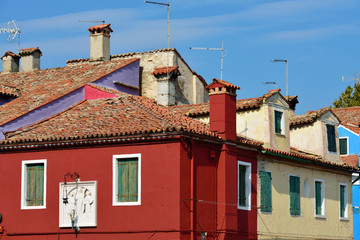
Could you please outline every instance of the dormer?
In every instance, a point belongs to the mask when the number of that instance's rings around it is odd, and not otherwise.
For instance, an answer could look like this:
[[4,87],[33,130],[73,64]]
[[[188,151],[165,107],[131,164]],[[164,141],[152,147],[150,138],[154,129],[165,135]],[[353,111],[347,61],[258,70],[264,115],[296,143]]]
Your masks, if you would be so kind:
[[20,90],[14,87],[9,86],[1,84],[0,85],[0,105],[2,105],[14,99],[19,97],[20,95]]
[[296,115],[292,117],[290,122],[291,136],[291,146],[304,150],[308,151],[315,154],[320,155],[325,159],[329,161],[336,162],[340,162],[339,151],[339,140],[338,130],[337,126],[340,124],[339,120],[336,116],[332,111],[330,107],[326,107],[316,111],[310,111],[305,114],[301,115]]
[[266,147],[289,152],[290,147],[289,119],[292,114],[290,103],[280,94],[280,89],[268,91],[270,92],[258,98],[238,100],[237,121],[237,134],[243,135],[264,142],[264,146]]

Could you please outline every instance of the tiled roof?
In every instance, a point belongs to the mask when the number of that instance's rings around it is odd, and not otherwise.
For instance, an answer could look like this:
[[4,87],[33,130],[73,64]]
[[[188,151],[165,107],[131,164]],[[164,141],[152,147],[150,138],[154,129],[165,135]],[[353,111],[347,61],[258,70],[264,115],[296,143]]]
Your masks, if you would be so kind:
[[338,117],[342,125],[356,133],[359,133],[360,127],[359,129],[360,121],[360,106],[355,107],[343,108],[333,109],[334,114]]
[[54,116],[35,124],[25,127],[13,132],[5,133],[6,139],[3,143],[9,142],[25,142],[30,141],[34,142],[41,141],[51,141],[100,137],[147,134],[158,133],[181,131],[189,132],[219,138],[214,132],[210,132],[209,125],[200,122],[194,119],[178,115],[173,113],[166,108],[156,104],[155,101],[139,96],[128,95],[120,98],[89,100],[84,101]]
[[[195,72],[190,67],[182,57],[178,51],[174,48],[168,48],[170,49],[164,48],[166,49],[158,49],[150,51],[142,52],[134,52],[126,53],[111,55],[111,59],[114,60],[118,59],[122,59],[130,57],[134,57],[136,55],[148,54],[162,52],[173,52],[177,55],[179,56],[179,57],[184,63],[192,73],[198,77],[205,87],[208,85],[203,77]],[[66,63],[69,64],[78,64],[84,62],[88,62],[89,60],[89,58],[85,58],[81,59],[77,59],[67,60]]]
[[20,92],[17,88],[1,84],[0,85],[0,95],[2,95],[12,97],[18,97],[20,96]]
[[359,156],[356,154],[354,155],[340,156],[341,161],[351,166],[358,167],[359,165]]
[[19,54],[20,56],[27,55],[28,55],[36,51],[39,51],[40,55],[42,55],[42,53],[38,47],[34,47],[32,48],[20,49],[20,53]]
[[[194,117],[209,114],[209,103],[205,103],[201,104],[196,104],[186,105],[172,106],[168,108],[175,112],[186,116]],[[241,99],[240,99],[236,101],[237,111],[246,111],[246,110],[259,108],[264,101],[270,97],[276,94],[278,92],[269,92],[260,97],[255,98]]]
[[284,96],[284,97],[288,102],[290,106],[290,110],[291,109],[295,110],[296,104],[299,103],[298,98],[297,100],[298,96]]
[[122,59],[124,60],[110,61],[94,64],[85,64],[67,67],[56,68],[32,71],[33,72],[22,73],[0,74],[0,83],[12,86],[20,90],[21,96],[7,103],[0,106],[0,126],[17,118],[26,113],[36,109],[84,86],[89,83],[93,82],[129,64],[139,60],[137,59]]
[[296,115],[290,118],[290,127],[295,127],[309,124],[313,123],[323,116],[326,113],[330,111],[332,112],[331,107],[329,106],[324,108],[323,108],[316,111],[309,111],[306,113],[302,115]]
[[210,89],[217,86],[218,85],[223,85],[228,88],[231,88],[235,90],[239,90],[241,88],[237,86],[223,80],[214,78],[212,83],[207,86],[206,89]]
[[283,156],[288,157],[291,159],[299,159],[308,160],[310,164],[311,163],[319,164],[325,166],[334,167],[342,169],[346,169],[352,171],[359,170],[357,166],[355,166],[345,163],[336,162],[328,161],[322,158],[321,156],[305,152],[292,147],[291,146],[290,152],[283,151],[275,149],[267,148],[263,148],[262,154],[268,154],[272,155],[272,153],[273,153],[280,156],[279,157]]
[[110,28],[110,25],[112,24],[100,24],[98,25],[97,25],[89,27],[88,31],[101,30],[107,28],[112,32],[114,31]]
[[2,59],[6,56],[11,56],[15,58],[19,58],[19,55],[16,54],[10,51],[9,51],[5,52],[5,53],[0,59]]
[[181,75],[178,69],[178,66],[168,66],[170,67],[165,67],[155,68],[153,72],[152,71],[152,75],[156,75],[154,76],[170,73],[175,71],[179,74],[177,75]]

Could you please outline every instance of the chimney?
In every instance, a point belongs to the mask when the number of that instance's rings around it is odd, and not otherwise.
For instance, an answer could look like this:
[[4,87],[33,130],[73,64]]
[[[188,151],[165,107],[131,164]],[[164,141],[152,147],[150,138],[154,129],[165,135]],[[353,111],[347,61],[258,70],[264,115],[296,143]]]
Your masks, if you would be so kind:
[[21,49],[19,54],[21,58],[20,72],[29,72],[40,69],[40,58],[42,55],[42,53],[38,47],[34,47],[36,48],[31,48]]
[[110,24],[99,24],[101,25],[92,26],[87,30],[90,31],[90,61],[106,61],[110,60],[110,32],[114,31],[110,28]]
[[236,90],[240,89],[239,87],[225,81],[217,79],[213,79],[212,83],[205,88],[209,90],[210,106],[210,131],[214,131],[218,134],[224,139],[236,140]]
[[157,103],[164,106],[171,106],[175,105],[175,82],[178,76],[181,75],[179,69],[178,71],[178,66],[171,66],[167,67],[155,68],[153,72],[151,73],[156,77],[157,83]]
[[14,52],[8,51],[1,57],[2,61],[2,72],[5,73],[19,72],[19,55],[12,53]]

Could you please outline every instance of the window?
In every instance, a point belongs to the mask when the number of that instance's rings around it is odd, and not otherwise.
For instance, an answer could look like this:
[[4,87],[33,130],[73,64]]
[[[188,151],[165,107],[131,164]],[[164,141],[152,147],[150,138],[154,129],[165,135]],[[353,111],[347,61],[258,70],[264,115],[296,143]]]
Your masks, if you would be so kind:
[[339,145],[340,151],[340,155],[348,155],[348,138],[339,138]]
[[238,208],[240,209],[247,210],[251,210],[251,165],[250,163],[238,161]]
[[260,197],[260,204],[261,212],[272,212],[272,194],[271,189],[272,187],[271,182],[272,178],[271,177],[271,172],[264,171],[260,171],[260,180],[261,184]]
[[348,217],[348,193],[347,184],[343,183],[340,183],[339,186],[339,198],[340,204],[339,202],[340,212],[340,219],[347,219]]
[[34,160],[30,161],[22,161],[22,176],[21,197],[21,209],[40,209],[46,207],[46,160]]
[[336,149],[336,143],[335,130],[335,126],[326,124],[327,132],[328,147],[328,151],[330,152],[334,152],[338,151]]
[[319,217],[320,216],[325,216],[325,188],[324,181],[319,179],[315,179],[315,216]]
[[293,215],[300,215],[300,177],[296,176],[290,176],[289,182],[290,188],[289,186],[290,204],[290,214]]
[[283,127],[284,126],[283,121],[283,112],[275,110],[274,113],[275,130],[275,133],[280,134],[284,134]]
[[113,158],[113,205],[141,205],[141,198],[140,194],[141,190],[141,154],[131,154],[129,155],[114,155]]

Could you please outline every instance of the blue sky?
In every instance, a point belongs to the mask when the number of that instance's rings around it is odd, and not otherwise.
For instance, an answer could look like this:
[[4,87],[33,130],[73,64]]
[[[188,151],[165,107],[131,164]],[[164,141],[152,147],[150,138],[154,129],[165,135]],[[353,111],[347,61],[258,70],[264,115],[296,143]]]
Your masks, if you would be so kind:
[[[202,75],[209,84],[213,78],[220,78],[220,51],[212,51],[190,50],[190,47],[201,47],[220,48],[223,40],[225,48],[223,79],[239,86],[238,98],[247,98],[259,96],[274,88],[273,84],[265,86],[264,82],[276,82],[276,87],[282,89],[282,94],[286,93],[285,74],[285,64],[270,62],[274,59],[288,59],[289,95],[298,95],[299,102],[295,114],[302,114],[310,110],[316,110],[330,105],[351,82],[342,82],[343,75],[352,77],[354,73],[360,71],[359,63],[360,51],[360,0],[284,0],[280,1],[258,0],[170,0],[170,47],[175,47],[193,70]],[[145,3],[141,0],[122,1],[116,0],[91,1],[73,0],[52,1],[38,0],[30,1],[26,0],[10,1],[0,0],[0,27],[7,27],[7,21],[15,20],[21,31],[21,48],[38,47],[42,50],[41,68],[48,68],[65,66],[65,60],[89,57],[89,35],[87,27],[97,24],[78,22],[78,20],[104,20],[109,23],[114,31],[111,38],[111,54],[152,50],[166,47],[166,7]],[[0,34],[0,54],[10,51],[17,52],[18,47],[17,42],[7,42],[7,34]]]

